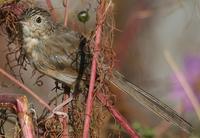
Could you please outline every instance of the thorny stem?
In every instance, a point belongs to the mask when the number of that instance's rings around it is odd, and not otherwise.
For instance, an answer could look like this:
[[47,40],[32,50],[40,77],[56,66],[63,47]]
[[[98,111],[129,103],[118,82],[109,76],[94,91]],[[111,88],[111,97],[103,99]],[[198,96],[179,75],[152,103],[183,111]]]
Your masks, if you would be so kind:
[[97,22],[98,25],[96,31],[96,37],[95,41],[93,57],[91,71],[91,76],[90,78],[89,91],[86,106],[86,112],[84,125],[83,138],[88,138],[89,134],[89,129],[91,117],[92,112],[92,108],[94,95],[94,90],[96,74],[97,63],[97,59],[99,55],[99,47],[101,39],[102,28],[102,24],[103,14],[105,2],[106,1],[102,0],[100,2],[99,8],[98,6],[97,17],[98,21]]
[[130,126],[128,123],[128,121],[119,113],[117,109],[113,106],[112,105],[109,101],[106,96],[101,93],[98,92],[97,95],[97,97],[103,105],[105,105],[109,111],[117,121],[127,132],[131,137],[132,138],[139,138],[139,137],[135,130],[131,127]]
[[20,82],[5,71],[1,68],[0,69],[0,73],[6,77],[20,87],[24,90],[25,90],[25,92],[29,93],[31,95],[40,103],[44,106],[49,110],[51,111],[51,107],[43,100],[30,89]]

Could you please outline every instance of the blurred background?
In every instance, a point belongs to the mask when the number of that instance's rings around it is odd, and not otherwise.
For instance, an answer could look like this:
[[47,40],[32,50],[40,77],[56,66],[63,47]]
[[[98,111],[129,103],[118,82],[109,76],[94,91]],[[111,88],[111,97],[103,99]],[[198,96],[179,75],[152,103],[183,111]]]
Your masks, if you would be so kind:
[[[137,85],[141,87],[163,101],[178,112],[196,128],[200,125],[199,120],[195,112],[182,87],[176,77],[170,66],[166,61],[164,54],[164,50],[169,50],[174,60],[181,70],[195,93],[197,99],[199,99],[200,90],[199,87],[199,69],[198,65],[200,65],[199,61],[200,57],[199,54],[200,50],[199,45],[199,25],[200,21],[199,14],[199,1],[191,0],[192,1],[182,0],[167,0],[163,1],[157,0],[129,1],[116,1],[116,14],[115,16],[117,27],[123,31],[118,33],[115,45],[125,47],[126,51],[122,54],[120,49],[117,53],[122,55],[120,60],[120,69],[127,78]],[[163,124],[161,123],[162,121],[148,111],[143,108],[132,101],[126,100],[127,104],[121,110],[132,111],[134,112],[129,114],[130,118],[134,118],[144,125],[153,127],[157,137],[182,137],[186,136],[174,127],[169,127],[169,129]],[[175,134],[170,135],[171,132]]]
[[[141,134],[144,137],[159,138],[172,137],[176,138],[181,137],[196,138],[200,137],[200,121],[191,103],[182,87],[164,56],[164,51],[168,50],[171,54],[175,62],[183,73],[194,93],[196,98],[200,101],[200,26],[200,1],[196,0],[113,0],[113,13],[116,24],[114,34],[115,38],[113,46],[116,51],[117,59],[116,68],[127,77],[127,79],[141,88],[147,91],[174,109],[189,122],[190,122],[194,128],[194,132],[189,135],[178,128],[170,125],[165,121],[159,118],[141,105],[121,93],[117,94],[117,101],[115,104],[120,111]],[[68,25],[73,28],[77,24],[80,32],[88,33],[94,30],[96,18],[95,13],[97,1],[85,0],[75,1],[69,0],[68,11]],[[44,99],[49,100],[52,94],[50,91],[52,88],[53,81],[47,77],[41,78],[44,83],[42,87],[33,84],[38,75],[31,77],[32,68],[28,67],[28,70],[23,72],[24,83]],[[120,127],[114,128],[116,124],[111,116],[107,118],[107,122],[105,125],[105,134],[102,134],[102,137],[114,137],[114,135],[109,136],[109,131],[123,132],[122,133],[121,137],[128,137]],[[64,13],[63,0],[52,0],[53,5],[57,13],[57,22],[63,22],[64,18],[63,11]],[[18,92],[24,94],[23,91],[10,84],[10,82],[1,76],[1,92]],[[6,59],[5,61],[6,41],[5,36],[1,35],[1,58],[1,67],[5,67]],[[90,18],[85,24],[79,22],[76,15],[82,11],[88,11]],[[33,4],[42,7],[47,8],[46,0],[38,0],[33,2]],[[40,105],[30,97],[29,100],[35,108],[39,107]]]

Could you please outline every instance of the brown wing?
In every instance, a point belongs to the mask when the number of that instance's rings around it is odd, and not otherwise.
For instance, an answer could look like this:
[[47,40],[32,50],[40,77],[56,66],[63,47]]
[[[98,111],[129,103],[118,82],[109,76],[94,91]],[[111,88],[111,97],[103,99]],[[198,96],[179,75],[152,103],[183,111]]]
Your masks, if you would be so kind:
[[192,126],[175,112],[175,111],[165,104],[150,94],[139,88],[133,84],[126,80],[124,76],[118,72],[114,72],[114,77],[108,81],[110,82],[109,83],[114,87],[127,94],[136,100],[150,110],[159,116],[167,121],[172,123],[183,129],[183,130],[187,132],[191,132],[192,128]]
[[77,76],[78,75],[76,66],[73,64],[76,59],[76,54],[77,54],[80,41],[79,37],[78,36],[75,32],[69,31],[64,31],[66,32],[61,32],[53,33],[57,35],[50,36],[47,40],[43,42],[45,46],[45,47],[41,49],[43,53],[43,60],[41,65],[40,63],[40,67],[42,67],[37,70],[39,70],[45,74],[46,74],[61,81],[71,85],[76,80]]
[[[57,34],[50,37],[49,37],[47,41],[45,41],[46,51],[46,53],[49,59],[50,64],[54,66],[56,69],[60,69],[63,70],[63,68],[67,67],[72,65],[73,62],[76,58],[76,54],[77,54],[80,42],[80,39],[75,32],[71,31],[68,31],[63,33],[64,32],[55,33],[53,34]],[[76,69],[76,67],[72,66],[72,68]]]

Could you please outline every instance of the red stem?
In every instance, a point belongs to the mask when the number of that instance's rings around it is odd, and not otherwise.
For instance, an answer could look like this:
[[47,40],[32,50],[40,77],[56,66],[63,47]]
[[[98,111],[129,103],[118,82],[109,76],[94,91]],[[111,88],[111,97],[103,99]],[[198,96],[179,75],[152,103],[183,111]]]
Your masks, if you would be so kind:
[[101,93],[97,93],[97,97],[101,102],[103,104],[106,106],[110,113],[112,113],[113,116],[117,121],[127,132],[131,137],[132,138],[139,138],[139,136],[133,128],[129,126],[131,125],[128,124],[128,122],[118,111],[109,101],[106,96]]
[[93,100],[94,92],[93,93],[94,89],[96,76],[97,60],[97,59],[99,55],[99,47],[101,39],[102,25],[103,14],[101,14],[103,10],[104,4],[104,2],[101,2],[101,4],[99,6],[97,14],[97,18],[99,19],[97,23],[98,23],[98,25],[96,31],[96,36],[94,50],[93,59],[92,61],[91,74],[89,87],[89,91],[86,105],[86,112],[84,125],[83,138],[88,138],[89,134],[89,129],[91,117],[92,111]]
[[24,90],[25,90],[25,92],[29,93],[31,95],[40,103],[44,106],[49,110],[51,111],[51,107],[45,102],[43,101],[45,100],[43,100],[30,89],[16,79],[12,76],[7,73],[7,72],[0,68],[0,73],[9,79]]

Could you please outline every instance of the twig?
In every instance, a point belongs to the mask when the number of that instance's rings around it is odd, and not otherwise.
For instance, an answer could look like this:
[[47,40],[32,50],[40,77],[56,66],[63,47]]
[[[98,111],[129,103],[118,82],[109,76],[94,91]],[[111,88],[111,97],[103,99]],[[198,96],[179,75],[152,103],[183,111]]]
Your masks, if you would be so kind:
[[101,0],[99,7],[98,6],[97,17],[98,21],[97,22],[98,26],[97,24],[96,34],[95,32],[96,36],[94,50],[92,63],[91,72],[90,82],[89,87],[89,91],[86,106],[86,112],[84,125],[83,138],[88,138],[89,134],[89,129],[91,117],[92,112],[92,108],[94,95],[94,89],[96,76],[97,60],[97,59],[99,55],[99,47],[101,39],[102,27],[102,19],[104,18],[102,12],[103,14],[104,9],[105,1]]
[[62,107],[64,107],[73,100],[73,97],[68,97],[65,101],[65,98],[63,98],[64,101],[53,109],[52,112],[48,117],[48,118],[52,118],[54,115],[63,116],[64,118],[67,117],[68,119],[68,116],[67,112],[62,112],[59,110],[64,108]]
[[117,121],[127,132],[131,137],[132,138],[139,138],[139,136],[134,129],[129,126],[131,125],[129,125],[127,120],[119,113],[117,109],[113,106],[112,105],[109,101],[106,96],[101,93],[98,92],[97,95],[97,97],[103,105],[105,105],[109,111]]
[[200,105],[192,89],[186,79],[184,75],[180,70],[174,60],[169,52],[170,51],[165,50],[164,52],[165,58],[167,62],[168,63],[175,74],[178,80],[182,86],[191,103],[200,121]]
[[47,5],[52,16],[52,18],[55,22],[57,20],[56,13],[54,8],[51,2],[51,0],[46,0]]
[[10,75],[5,71],[1,68],[0,69],[0,73],[9,79],[24,90],[32,96],[40,103],[44,106],[49,110],[51,111],[51,107],[43,100],[38,96],[30,89],[16,79]]

